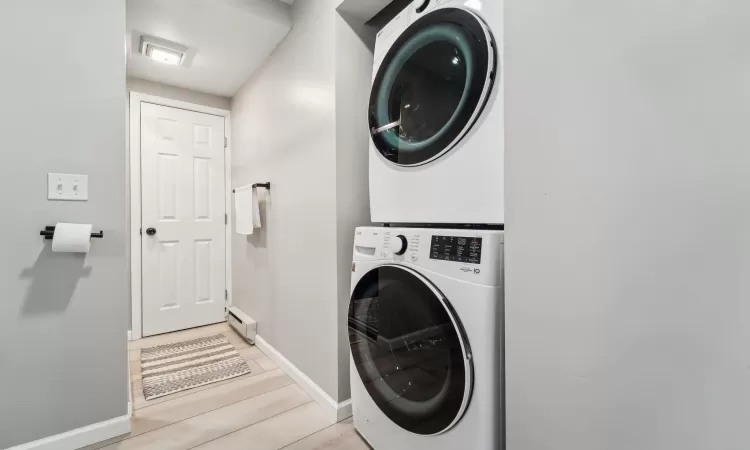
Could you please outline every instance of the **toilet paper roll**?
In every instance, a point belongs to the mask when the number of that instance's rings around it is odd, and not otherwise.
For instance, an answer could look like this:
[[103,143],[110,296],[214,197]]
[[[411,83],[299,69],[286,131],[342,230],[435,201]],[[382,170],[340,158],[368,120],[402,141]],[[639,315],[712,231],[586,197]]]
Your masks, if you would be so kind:
[[52,252],[59,252],[88,253],[90,249],[92,224],[83,224],[57,223],[52,242]]

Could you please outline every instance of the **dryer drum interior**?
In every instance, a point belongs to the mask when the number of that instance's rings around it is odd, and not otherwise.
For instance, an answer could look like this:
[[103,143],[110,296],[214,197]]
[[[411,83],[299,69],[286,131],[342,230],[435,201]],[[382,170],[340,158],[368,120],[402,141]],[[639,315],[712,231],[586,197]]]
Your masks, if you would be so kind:
[[487,28],[475,14],[458,8],[442,8],[427,14],[409,27],[395,42],[385,56],[374,79],[369,108],[369,124],[373,143],[383,157],[395,164],[408,166],[424,164],[439,157],[456,145],[471,128],[481,113],[491,93],[496,67],[495,45]]
[[412,270],[399,266],[386,265],[372,270],[363,276],[354,289],[350,303],[348,320],[351,351],[356,369],[369,395],[387,417],[403,428],[412,432],[425,435],[439,434],[452,427],[462,417],[471,394],[472,376],[468,345],[461,326],[447,301],[428,281]]

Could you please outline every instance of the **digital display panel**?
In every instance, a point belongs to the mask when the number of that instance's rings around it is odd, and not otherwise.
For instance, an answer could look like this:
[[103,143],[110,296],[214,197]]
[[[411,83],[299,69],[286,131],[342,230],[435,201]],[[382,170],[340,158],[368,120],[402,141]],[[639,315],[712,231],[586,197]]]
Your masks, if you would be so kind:
[[431,240],[430,259],[475,264],[481,264],[482,238],[470,237],[443,236],[433,235]]

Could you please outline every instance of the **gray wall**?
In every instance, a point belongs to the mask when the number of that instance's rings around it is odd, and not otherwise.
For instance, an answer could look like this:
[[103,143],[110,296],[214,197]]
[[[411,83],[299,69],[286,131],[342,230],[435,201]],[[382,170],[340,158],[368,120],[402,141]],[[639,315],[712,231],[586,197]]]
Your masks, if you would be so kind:
[[336,78],[336,156],[337,248],[338,334],[339,382],[338,395],[340,400],[351,398],[349,378],[349,346],[347,322],[350,293],[352,257],[355,227],[370,224],[368,155],[370,138],[368,134],[369,126],[367,116],[372,75],[373,57],[376,30],[365,25],[361,17],[344,12],[335,16]]
[[294,28],[264,64],[235,96],[232,103],[232,182],[234,187],[269,180],[274,188],[261,206],[263,229],[249,238],[233,234],[233,295],[235,304],[258,321],[258,333],[314,381],[333,398],[337,398],[338,375],[337,336],[336,155],[333,28],[335,19],[329,0],[296,1],[291,11]]
[[750,4],[737,0],[690,2],[675,0],[620,2],[507,0],[505,59],[507,103],[507,320],[507,442],[509,450],[577,449],[581,450],[746,449],[750,440],[750,378],[748,374],[750,247],[750,132],[750,27]]
[[231,99],[226,97],[219,96],[168,85],[139,78],[133,77],[127,77],[127,88],[132,91],[185,102],[227,110],[231,109]]
[[367,161],[368,141],[366,115],[372,66],[372,31],[363,26],[365,20],[339,16],[335,9],[341,0],[308,0],[295,2],[292,8],[293,29],[263,66],[235,96],[232,103],[233,183],[235,187],[260,181],[272,181],[273,189],[260,208],[264,229],[251,237],[233,235],[233,303],[258,321],[258,333],[315,382],[333,399],[340,402],[350,398],[346,314],[348,306],[353,236],[355,226],[369,224]]
[[[0,7],[0,47],[3,58],[0,117],[4,162],[0,166],[0,185],[5,196],[0,232],[4,240],[0,260],[0,380],[0,448],[9,447],[122,416],[127,415],[127,293],[125,191],[125,2],[121,0],[5,0]],[[87,258],[71,254],[53,254],[38,233],[43,227],[61,221],[93,223],[96,229],[104,229],[105,239],[95,242]],[[90,192],[89,202],[48,202],[47,197],[47,172],[89,174]]]

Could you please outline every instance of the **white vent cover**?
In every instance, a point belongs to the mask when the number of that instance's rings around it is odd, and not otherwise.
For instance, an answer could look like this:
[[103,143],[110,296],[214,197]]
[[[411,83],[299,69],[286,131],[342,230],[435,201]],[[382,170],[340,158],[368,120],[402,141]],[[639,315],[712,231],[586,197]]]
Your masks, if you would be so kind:
[[180,44],[150,36],[142,35],[140,45],[140,53],[153,60],[161,63],[173,65],[182,65],[185,61],[187,54],[188,48]]

